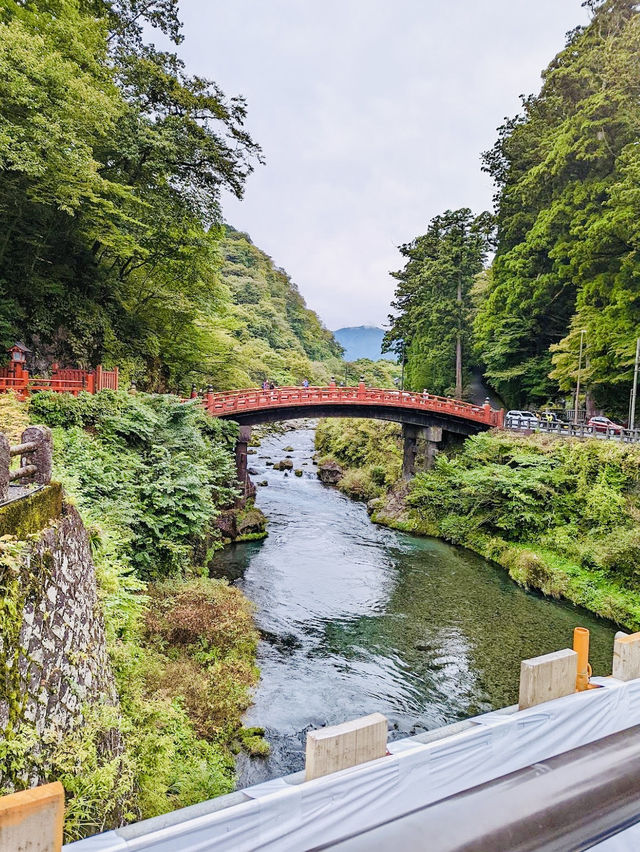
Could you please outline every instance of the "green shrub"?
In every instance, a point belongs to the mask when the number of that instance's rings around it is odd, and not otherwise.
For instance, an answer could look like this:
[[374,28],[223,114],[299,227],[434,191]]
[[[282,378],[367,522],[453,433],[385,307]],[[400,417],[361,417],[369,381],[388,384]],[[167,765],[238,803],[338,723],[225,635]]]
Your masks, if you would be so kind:
[[381,487],[387,484],[387,472],[384,466],[380,465],[375,465],[370,469],[370,474],[371,478],[375,485]]
[[199,407],[171,397],[103,391],[93,396],[81,393],[77,398],[67,394],[41,393],[34,397],[31,408],[34,417],[54,427],[54,471],[81,508],[90,510],[101,517],[103,526],[117,526],[121,531],[128,560],[142,579],[179,575],[189,570],[194,547],[210,539],[217,510],[232,501],[235,494],[235,466],[232,450],[236,426],[207,416]]
[[368,470],[358,469],[351,469],[346,472],[339,481],[338,486],[340,490],[354,499],[367,502],[380,494],[380,488],[374,483]]

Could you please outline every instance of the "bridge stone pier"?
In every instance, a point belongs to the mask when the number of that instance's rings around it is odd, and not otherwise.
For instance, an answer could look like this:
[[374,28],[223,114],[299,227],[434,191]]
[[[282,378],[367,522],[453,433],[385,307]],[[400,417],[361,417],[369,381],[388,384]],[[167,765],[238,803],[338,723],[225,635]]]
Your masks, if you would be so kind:
[[428,426],[424,427],[404,422],[402,426],[403,448],[403,466],[402,471],[403,479],[410,480],[416,473],[431,469],[438,453],[454,443],[464,440],[465,436],[448,431],[441,426]]
[[237,478],[240,489],[240,495],[236,502],[236,506],[240,507],[244,506],[247,500],[255,495],[255,487],[251,481],[248,472],[248,445],[251,438],[252,426],[241,425],[236,443],[235,454],[236,458]]

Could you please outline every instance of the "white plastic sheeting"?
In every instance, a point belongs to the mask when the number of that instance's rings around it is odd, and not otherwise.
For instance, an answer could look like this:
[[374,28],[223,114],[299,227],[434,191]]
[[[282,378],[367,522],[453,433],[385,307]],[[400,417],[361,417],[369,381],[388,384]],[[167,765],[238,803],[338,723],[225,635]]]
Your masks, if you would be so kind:
[[[159,828],[149,825],[150,831],[133,836],[130,830],[108,832],[63,847],[68,852],[203,852],[248,852],[252,850],[306,850],[374,826],[422,806],[640,723],[640,680],[625,682],[594,678],[603,688],[572,695],[512,714],[496,712],[475,718],[472,728],[423,745],[410,738],[389,744],[390,756],[296,786],[281,778],[243,791],[250,799],[237,805]],[[601,852],[622,852],[639,848],[636,826],[597,846]]]

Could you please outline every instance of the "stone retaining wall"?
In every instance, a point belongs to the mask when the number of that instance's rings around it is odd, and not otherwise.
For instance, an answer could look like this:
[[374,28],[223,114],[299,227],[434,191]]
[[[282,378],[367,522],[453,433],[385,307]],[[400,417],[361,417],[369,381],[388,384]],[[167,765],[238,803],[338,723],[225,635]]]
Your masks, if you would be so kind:
[[[103,621],[98,609],[96,578],[87,532],[77,511],[65,504],[58,520],[46,527],[35,541],[5,543],[0,552],[0,731],[13,734],[27,733],[39,742],[60,739],[81,723],[83,705],[99,701],[114,704],[117,700],[113,677],[108,659]],[[15,782],[7,763],[0,759],[0,784],[5,788]],[[37,769],[26,766],[19,779],[32,785],[39,782]]]

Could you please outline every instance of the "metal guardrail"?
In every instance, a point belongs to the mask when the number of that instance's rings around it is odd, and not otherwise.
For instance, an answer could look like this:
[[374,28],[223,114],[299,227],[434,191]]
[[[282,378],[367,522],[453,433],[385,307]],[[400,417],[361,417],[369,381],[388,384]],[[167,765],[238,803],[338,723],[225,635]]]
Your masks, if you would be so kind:
[[[42,485],[48,484],[51,480],[52,458],[52,442],[50,430],[44,426],[30,426],[22,433],[21,443],[12,446],[5,435],[0,432],[0,503],[7,501],[9,497],[9,484],[17,482],[24,485],[31,483]],[[20,466],[16,469],[11,469],[12,458],[20,456]]]
[[640,442],[640,429],[631,430],[627,429],[615,430],[610,429],[598,430],[585,424],[578,424],[559,422],[549,422],[539,419],[534,425],[529,418],[504,417],[504,428],[511,431],[530,433],[544,433],[561,437],[588,438],[594,438],[618,441],[622,443],[635,443]]
[[372,828],[329,843],[316,845],[315,850],[333,849],[342,852],[366,852],[370,850],[423,848],[421,841],[429,837],[428,848],[436,852],[469,852],[474,849],[495,852],[555,852],[559,850],[585,850],[639,822],[640,818],[640,784],[637,768],[640,757],[640,725],[627,729],[555,756],[385,822]]

